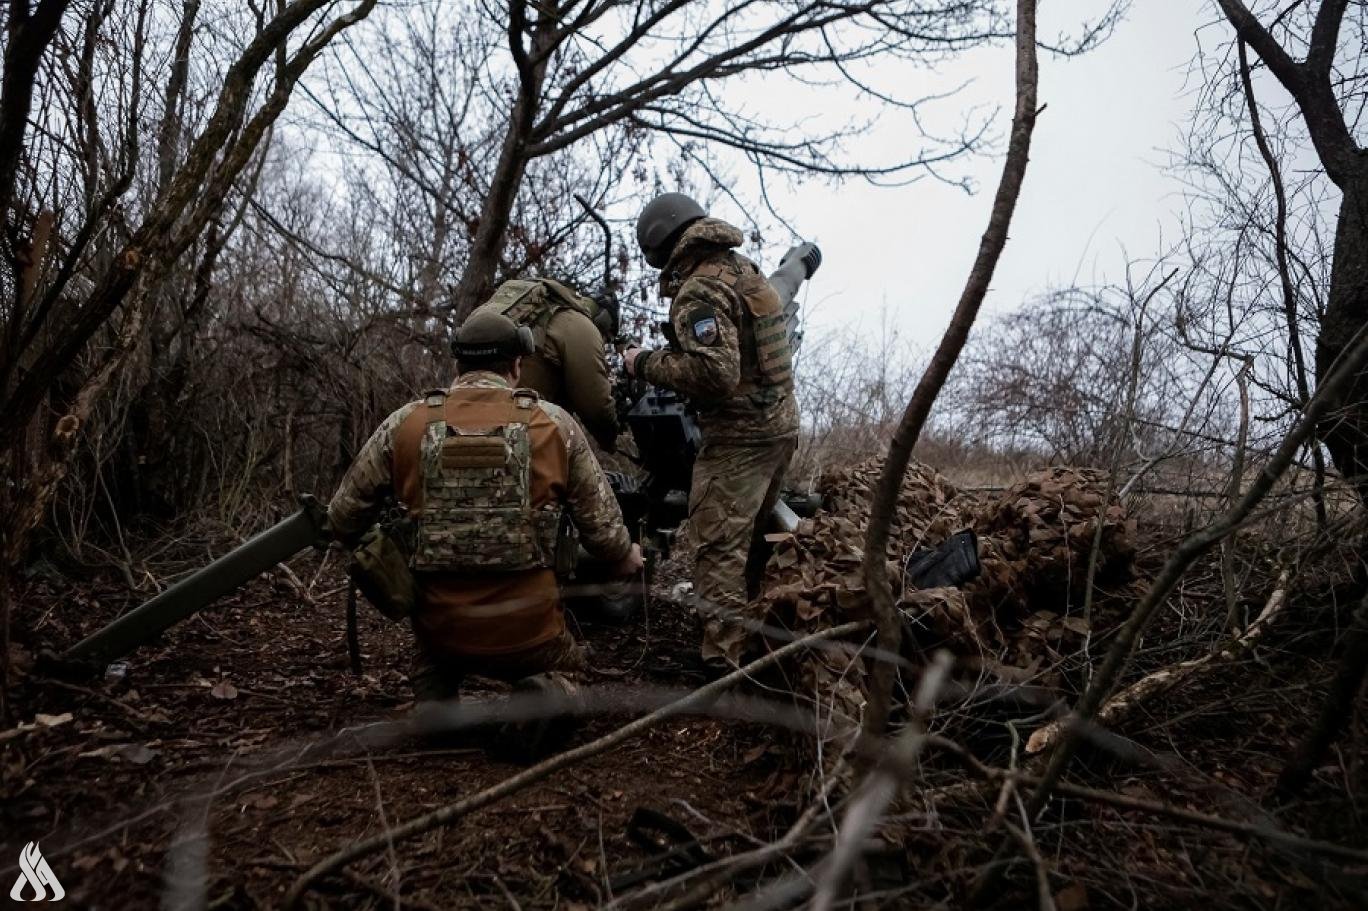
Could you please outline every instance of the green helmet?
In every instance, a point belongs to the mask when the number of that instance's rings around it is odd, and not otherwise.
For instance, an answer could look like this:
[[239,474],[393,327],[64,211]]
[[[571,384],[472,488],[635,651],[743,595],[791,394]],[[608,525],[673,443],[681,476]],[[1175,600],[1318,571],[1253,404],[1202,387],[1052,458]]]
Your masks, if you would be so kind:
[[528,327],[518,325],[505,315],[494,311],[477,309],[461,325],[454,334],[451,345],[453,353],[458,360],[469,365],[477,365],[483,362],[496,362],[532,354],[535,350],[533,334]]
[[666,193],[657,197],[645,206],[637,221],[636,230],[638,243],[648,263],[655,268],[662,268],[667,264],[677,233],[687,225],[706,216],[705,210],[691,198],[679,193]]

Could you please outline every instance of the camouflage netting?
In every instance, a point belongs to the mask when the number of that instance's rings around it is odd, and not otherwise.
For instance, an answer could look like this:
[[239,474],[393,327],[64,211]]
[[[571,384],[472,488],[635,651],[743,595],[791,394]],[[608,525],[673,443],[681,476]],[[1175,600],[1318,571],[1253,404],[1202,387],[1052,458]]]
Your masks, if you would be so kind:
[[[910,638],[921,648],[944,647],[980,666],[1031,668],[1046,666],[1077,645],[1088,628],[1079,614],[1090,553],[1101,522],[1097,577],[1099,588],[1113,587],[1129,580],[1136,530],[1118,501],[1105,505],[1106,479],[1102,472],[1058,467],[1037,472],[997,496],[961,491],[928,466],[914,462],[907,471],[898,499],[888,553],[890,574]],[[818,485],[826,508],[810,519],[803,520],[794,534],[770,536],[776,548],[768,565],[762,603],[770,620],[805,633],[865,616],[865,591],[860,571],[871,490],[877,485],[881,463],[872,459],[854,467],[825,473]],[[944,588],[917,591],[903,585],[903,568],[915,549],[936,546],[956,531],[969,527],[978,534],[982,576],[962,589]],[[808,693],[823,693],[830,706],[852,719],[860,716],[862,674],[829,657],[805,660],[799,681]]]

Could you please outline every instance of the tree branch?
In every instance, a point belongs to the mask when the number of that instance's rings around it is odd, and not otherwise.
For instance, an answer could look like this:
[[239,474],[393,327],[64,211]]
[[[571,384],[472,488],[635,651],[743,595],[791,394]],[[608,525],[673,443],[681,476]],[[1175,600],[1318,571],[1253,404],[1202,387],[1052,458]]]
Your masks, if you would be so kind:
[[[1030,141],[1037,115],[1036,0],[1019,0],[1017,10],[1016,61],[1016,102],[1007,154],[986,230],[951,322],[907,405],[890,444],[878,485],[870,493],[871,512],[865,541],[862,572],[878,633],[878,646],[887,653],[898,654],[901,644],[901,628],[886,567],[889,532],[902,479],[924,424],[969,335],[1005,244],[1029,158]],[[889,662],[878,662],[871,672],[870,694],[863,725],[866,737],[880,737],[886,729],[892,698],[895,669]]]

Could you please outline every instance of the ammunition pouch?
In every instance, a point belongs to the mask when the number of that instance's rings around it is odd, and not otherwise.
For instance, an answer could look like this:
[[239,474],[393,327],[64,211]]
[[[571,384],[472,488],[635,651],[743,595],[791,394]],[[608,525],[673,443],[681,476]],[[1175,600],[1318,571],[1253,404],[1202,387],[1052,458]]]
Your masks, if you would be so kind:
[[553,568],[558,579],[565,579],[573,575],[577,568],[579,560],[579,538],[578,531],[567,515],[561,515],[554,546]]
[[[559,505],[534,509],[531,504],[531,455],[528,424],[512,421],[485,431],[464,431],[447,425],[440,412],[428,423],[419,453],[424,489],[413,569],[424,572],[508,572],[553,567],[564,512]],[[515,410],[531,410],[537,398],[515,392]]]
[[414,577],[409,565],[409,551],[404,542],[404,526],[411,530],[412,523],[405,519],[388,526],[379,524],[373,526],[363,534],[358,545],[352,552],[347,572],[359,591],[387,618],[397,623],[412,615],[416,602],[416,589]]
[[793,387],[793,354],[782,302],[777,292],[750,261],[733,255],[707,263],[693,271],[694,276],[713,278],[729,286],[744,305],[744,314],[738,312],[741,352],[741,381],[736,392],[749,396],[757,407],[768,408],[782,400]]

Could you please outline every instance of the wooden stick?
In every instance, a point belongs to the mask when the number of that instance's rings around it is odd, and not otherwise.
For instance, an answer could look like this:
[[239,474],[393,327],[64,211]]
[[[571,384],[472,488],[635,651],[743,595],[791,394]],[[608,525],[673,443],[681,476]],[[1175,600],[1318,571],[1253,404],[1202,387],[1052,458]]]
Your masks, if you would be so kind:
[[[1177,687],[1206,667],[1220,661],[1234,660],[1249,650],[1262,636],[1286,604],[1291,569],[1284,569],[1279,576],[1274,589],[1258,616],[1243,633],[1217,652],[1160,669],[1135,682],[1109,699],[1097,713],[1096,722],[1103,725],[1115,725],[1152,699]],[[1026,743],[1027,754],[1038,754],[1051,747],[1059,740],[1066,726],[1065,720],[1056,720],[1034,731]]]
[[[1336,859],[1340,861],[1368,866],[1368,851],[1351,848],[1294,834],[1254,823],[1243,822],[1187,809],[1167,802],[1148,800],[1114,792],[1061,782],[1054,785],[1052,791],[1059,795],[1174,819],[1215,830],[1270,842]],[[975,775],[992,782],[1011,780],[1037,788],[1044,781],[1041,777],[990,766],[981,762],[958,743],[936,735],[929,735],[928,746],[945,750],[955,756]]]
[[[887,569],[887,549],[890,529],[904,475],[912,453],[937,398],[966,343],[1002,253],[1027,168],[1030,144],[1037,114],[1036,0],[1017,0],[1015,105],[1006,158],[988,220],[977,254],[948,327],[907,404],[889,446],[878,483],[870,492],[870,510],[861,571],[878,634],[877,647],[890,654],[900,653],[901,630]],[[895,667],[885,662],[875,662],[870,674],[869,695],[863,719],[863,730],[867,737],[881,737],[885,732],[893,697]]]

